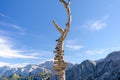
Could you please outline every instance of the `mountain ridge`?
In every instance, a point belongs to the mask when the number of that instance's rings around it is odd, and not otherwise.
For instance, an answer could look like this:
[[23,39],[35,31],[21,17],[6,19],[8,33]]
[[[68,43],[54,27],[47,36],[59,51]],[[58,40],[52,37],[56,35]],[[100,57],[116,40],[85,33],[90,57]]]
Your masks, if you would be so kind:
[[[87,59],[88,60],[85,60],[79,64],[75,64],[69,63],[68,64],[66,71],[66,80],[120,80],[120,63],[119,65],[120,61],[120,51],[115,51],[107,55],[104,59],[95,61]],[[45,62],[37,65],[33,64],[35,65],[30,64],[21,68],[20,67],[15,68],[11,68],[8,66],[0,67],[0,75],[3,76],[9,76],[13,74],[13,73],[20,74],[22,76],[29,76],[31,74],[33,75],[40,72],[45,73],[50,73],[51,75],[49,79],[50,80],[56,80],[58,76],[56,76],[52,67],[53,67],[53,61],[47,61]]]
[[67,71],[66,72],[66,80],[120,80],[120,63],[119,65],[120,61],[120,51],[117,51],[113,52],[109,54],[103,59],[99,61],[86,60],[82,62],[83,63],[76,65],[78,66],[74,67],[71,69]]

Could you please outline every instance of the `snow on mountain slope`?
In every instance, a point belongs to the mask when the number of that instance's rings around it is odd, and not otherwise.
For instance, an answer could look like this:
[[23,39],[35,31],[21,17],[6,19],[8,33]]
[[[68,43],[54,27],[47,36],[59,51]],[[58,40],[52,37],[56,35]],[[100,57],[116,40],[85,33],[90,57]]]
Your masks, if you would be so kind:
[[[0,67],[0,75],[3,76],[10,76],[15,73],[22,76],[28,76],[32,74],[33,75],[41,72],[45,73],[49,73],[53,74],[53,77],[55,75],[52,66],[53,68],[53,61],[47,61],[38,65],[32,64],[27,65],[23,67],[12,67],[12,68],[8,66],[6,66]],[[69,69],[74,65],[72,63],[68,63],[67,69]]]
[[[90,60],[86,60],[84,61],[80,64],[73,65],[72,63],[68,63],[66,71],[66,80],[120,80],[120,51],[116,51],[111,53],[105,58],[100,60],[94,61]],[[54,71],[52,67],[53,67],[53,61],[47,61],[38,65],[29,64],[29,65],[23,67],[19,67],[11,68],[8,66],[6,66],[0,67],[0,75],[5,76],[9,76],[13,74],[14,73],[19,74],[23,76],[27,76],[31,74],[33,75],[40,72],[47,73],[51,73],[50,80],[56,80],[57,77],[55,76]]]

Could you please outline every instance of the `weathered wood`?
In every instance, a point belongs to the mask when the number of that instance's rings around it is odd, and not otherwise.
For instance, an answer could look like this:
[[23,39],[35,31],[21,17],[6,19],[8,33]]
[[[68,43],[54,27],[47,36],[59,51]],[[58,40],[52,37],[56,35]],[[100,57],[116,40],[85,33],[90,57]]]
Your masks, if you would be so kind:
[[63,34],[64,30],[63,32],[63,29],[58,26],[54,20],[52,22],[53,24],[60,33]]
[[70,5],[70,1],[72,0],[68,0],[68,2],[67,2],[64,0],[59,0],[64,6],[66,10],[68,18],[67,22],[66,23],[66,27],[67,28],[63,29],[57,24],[55,23],[57,22],[53,21],[52,22],[55,27],[61,34],[62,35],[58,38],[60,39],[55,40],[57,41],[57,45],[56,45],[54,53],[56,53],[55,57],[54,58],[54,64],[53,68],[56,74],[59,75],[59,80],[65,80],[65,71],[67,64],[64,60],[63,55],[64,57],[64,53],[63,46],[65,44],[63,44],[66,37],[68,33],[70,28],[71,18]]

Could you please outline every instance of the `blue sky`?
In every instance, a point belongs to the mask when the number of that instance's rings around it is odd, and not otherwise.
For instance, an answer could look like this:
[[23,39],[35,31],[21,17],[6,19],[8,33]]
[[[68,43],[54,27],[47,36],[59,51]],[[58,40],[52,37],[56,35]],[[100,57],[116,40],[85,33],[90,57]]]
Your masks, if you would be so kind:
[[[65,10],[63,6],[58,0],[8,0],[0,0],[0,65],[17,65],[22,64],[20,65],[29,64],[38,64],[45,61],[50,60],[52,60],[54,57],[53,51],[55,47],[56,43],[55,41],[60,35],[51,22],[53,20],[54,20],[63,28],[65,28],[65,25],[67,20],[67,16]],[[86,59],[90,59],[95,60],[103,58],[109,53],[118,50],[120,50],[120,36],[119,38],[120,30],[120,14],[119,6],[120,0],[105,0],[72,0],[70,6],[72,15],[72,19],[70,31],[65,41],[64,49],[65,51],[65,55],[64,57],[66,61],[70,62],[79,63],[84,60]]]

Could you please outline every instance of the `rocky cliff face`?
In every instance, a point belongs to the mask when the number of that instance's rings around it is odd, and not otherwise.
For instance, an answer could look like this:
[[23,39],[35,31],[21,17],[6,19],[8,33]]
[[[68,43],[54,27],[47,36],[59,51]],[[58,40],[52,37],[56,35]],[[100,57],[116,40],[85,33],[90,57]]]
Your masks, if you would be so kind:
[[104,59],[99,61],[95,61],[89,60],[84,61],[80,64],[67,71],[66,72],[67,78],[66,76],[67,80],[120,80],[120,51],[116,51],[116,52],[111,53]]
[[96,68],[96,62],[95,62],[91,60],[86,60],[84,61],[80,64],[75,66],[71,69],[67,71],[66,72],[67,78],[66,76],[67,80],[90,80],[88,79],[94,77]]
[[110,80],[118,80],[119,79],[120,80],[120,51],[116,51],[116,52],[111,53],[102,61],[97,63],[96,70],[96,79],[99,80],[103,79]]

